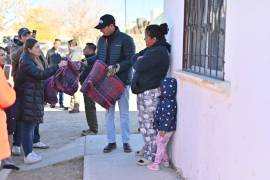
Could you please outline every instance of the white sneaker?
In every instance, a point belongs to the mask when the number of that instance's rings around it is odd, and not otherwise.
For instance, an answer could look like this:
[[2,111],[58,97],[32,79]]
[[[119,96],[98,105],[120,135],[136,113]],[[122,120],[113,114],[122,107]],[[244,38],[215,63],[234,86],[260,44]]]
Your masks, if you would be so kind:
[[49,146],[42,142],[38,142],[33,144],[33,148],[36,148],[45,149],[49,148]]
[[35,157],[41,156],[36,153],[37,152],[32,151],[33,156],[37,156]]
[[12,154],[15,156],[20,156],[21,154],[21,147],[19,146],[13,146],[12,149]]
[[170,165],[169,161],[163,161],[162,164],[164,167],[170,167]]
[[31,164],[36,163],[42,160],[42,157],[39,155],[33,152],[29,153],[26,158],[25,156],[24,158],[24,163],[27,164]]

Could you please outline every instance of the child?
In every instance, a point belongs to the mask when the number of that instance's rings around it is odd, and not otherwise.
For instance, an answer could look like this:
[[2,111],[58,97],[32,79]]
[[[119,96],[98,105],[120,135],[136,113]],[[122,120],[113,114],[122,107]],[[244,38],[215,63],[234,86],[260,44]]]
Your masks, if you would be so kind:
[[176,129],[176,119],[177,107],[176,98],[177,84],[176,79],[172,78],[165,78],[161,83],[161,94],[160,99],[154,118],[154,129],[158,129],[158,133],[156,139],[157,146],[157,150],[154,163],[151,164],[147,166],[150,170],[159,170],[159,167],[162,162],[165,167],[169,167],[169,159],[167,153],[167,145],[173,133]]

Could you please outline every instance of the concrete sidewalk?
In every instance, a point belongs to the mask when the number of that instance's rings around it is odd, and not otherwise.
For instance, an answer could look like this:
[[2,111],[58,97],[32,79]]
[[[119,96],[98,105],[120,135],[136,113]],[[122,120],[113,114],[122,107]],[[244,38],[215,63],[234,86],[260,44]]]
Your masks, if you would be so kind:
[[[82,112],[74,114],[70,114],[66,111],[61,111],[57,109],[52,109],[47,106],[45,109],[44,123],[40,125],[41,140],[50,146],[50,149],[40,150],[35,149],[36,152],[42,155],[43,159],[41,162],[31,165],[25,165],[23,162],[23,156],[13,157],[17,165],[21,168],[20,172],[46,167],[78,157],[84,157],[84,170],[85,180],[101,180],[105,179],[116,180],[128,179],[167,180],[177,179],[175,171],[171,169],[165,168],[158,172],[154,172],[149,170],[145,167],[138,166],[136,163],[135,151],[140,149],[143,143],[141,135],[137,134],[138,123],[137,121],[136,102],[134,98],[130,101],[131,110],[130,115],[130,129],[132,134],[131,139],[131,144],[133,152],[128,154],[123,152],[120,135],[117,135],[118,148],[111,153],[105,155],[102,151],[107,142],[105,134],[105,111],[98,107],[98,112],[97,112],[99,128],[99,135],[83,137],[80,136],[81,130],[86,129],[87,125],[85,115],[82,108]],[[120,134],[120,127],[119,112],[116,112],[115,123],[117,133]],[[5,180],[10,171],[2,170],[0,172],[0,180]]]
[[144,166],[138,166],[135,162],[139,158],[135,156],[134,152],[142,147],[142,138],[140,134],[133,134],[131,137],[131,144],[133,151],[132,153],[124,153],[123,151],[120,134],[116,136],[118,141],[117,145],[117,149],[110,153],[104,154],[102,151],[107,142],[105,135],[91,136],[86,136],[86,146],[84,160],[84,180],[135,180],[139,179],[144,180],[177,180],[177,175],[175,170],[170,168],[161,167],[161,171],[153,171],[149,170]]

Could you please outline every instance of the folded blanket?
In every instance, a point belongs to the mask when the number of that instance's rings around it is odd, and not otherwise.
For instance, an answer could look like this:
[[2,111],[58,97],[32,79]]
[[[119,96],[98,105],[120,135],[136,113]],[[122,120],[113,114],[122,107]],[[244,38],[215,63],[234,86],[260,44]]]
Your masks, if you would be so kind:
[[81,91],[93,100],[105,108],[108,109],[113,106],[116,102],[116,101],[120,99],[125,89],[125,87],[123,83],[119,80],[117,76],[107,76],[107,65],[98,59],[93,66],[91,71],[87,77],[82,85]]

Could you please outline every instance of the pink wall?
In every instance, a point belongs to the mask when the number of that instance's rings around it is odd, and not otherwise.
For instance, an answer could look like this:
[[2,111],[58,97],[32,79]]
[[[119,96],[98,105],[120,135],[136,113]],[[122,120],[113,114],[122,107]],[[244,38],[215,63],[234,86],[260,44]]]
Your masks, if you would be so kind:
[[230,84],[228,89],[229,95],[210,90],[202,83],[194,84],[194,82],[187,80],[183,80],[181,73],[174,73],[181,70],[182,52],[183,20],[184,0],[165,0],[165,18],[169,25],[171,30],[168,37],[173,46],[172,51],[172,56],[173,74],[178,80],[178,128],[173,140],[172,147],[172,159],[176,167],[183,172],[183,176],[190,180],[270,180],[269,168],[270,158],[270,123],[269,119],[270,105],[270,25],[269,21],[270,17],[270,1],[264,0],[252,1],[248,0],[244,1],[227,1],[226,53],[225,78]]

